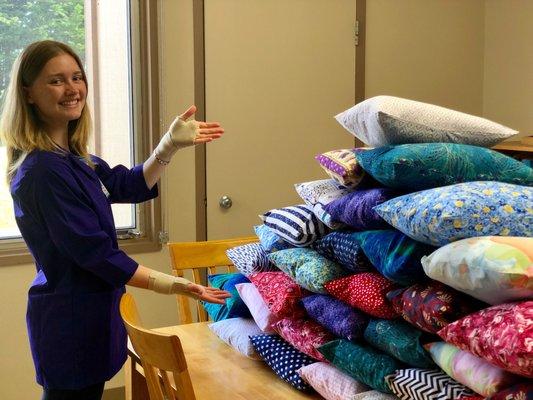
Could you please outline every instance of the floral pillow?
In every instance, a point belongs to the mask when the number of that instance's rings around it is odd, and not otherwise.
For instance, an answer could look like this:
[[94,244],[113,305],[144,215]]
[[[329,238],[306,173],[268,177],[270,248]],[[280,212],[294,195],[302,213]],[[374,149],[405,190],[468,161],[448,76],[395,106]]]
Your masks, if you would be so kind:
[[370,390],[367,386],[355,380],[330,364],[323,362],[317,362],[301,368],[296,372],[307,382],[323,397],[327,400],[341,400],[352,399],[352,396]]
[[340,231],[334,231],[313,243],[312,247],[321,255],[339,264],[349,271],[356,272],[364,272],[373,270],[372,266],[367,258],[364,254],[361,247],[361,239],[360,232]]
[[264,225],[260,225],[254,226],[254,230],[259,239],[261,245],[265,252],[269,253],[293,247],[291,244],[284,240],[272,230],[263,224]]
[[272,314],[254,284],[250,283],[242,283],[235,286],[241,298],[248,308],[255,322],[262,332],[267,333],[274,333],[273,324],[279,320]]
[[513,237],[491,236],[464,239],[447,245],[422,258],[422,263],[425,273],[430,277],[467,294],[490,304],[499,304],[512,301],[533,299],[533,237]]
[[356,380],[365,384],[374,389],[387,393],[392,393],[385,381],[386,376],[394,373],[398,369],[402,367],[402,364],[391,357],[367,345],[360,344],[342,339],[338,339],[319,347],[319,351],[336,367]]
[[243,275],[248,276],[253,273],[274,270],[276,269],[270,262],[267,254],[259,243],[251,243],[231,248],[225,251],[228,257],[234,265]]
[[359,166],[354,153],[354,149],[340,149],[326,152],[315,156],[315,158],[327,174],[338,183],[349,188],[355,188],[361,181],[365,174],[364,170]]
[[374,347],[394,357],[410,366],[425,368],[431,368],[435,365],[421,343],[422,332],[400,320],[374,320],[370,321],[365,330],[364,335],[365,340]]
[[374,207],[400,195],[392,189],[384,188],[374,188],[372,189],[363,189],[352,192],[326,205],[325,209],[332,217],[334,221],[341,222],[353,229],[358,231],[385,228],[389,225],[374,211]]
[[331,179],[327,179],[325,180],[321,180],[295,184],[295,188],[298,194],[307,205],[313,208],[313,211],[320,220],[329,227],[333,229],[339,228],[342,224],[339,223],[332,220],[331,215],[325,211],[324,206],[337,199],[351,192],[350,190]]
[[223,341],[240,353],[250,358],[259,359],[250,341],[249,336],[262,334],[261,330],[252,319],[236,318],[232,318],[213,323],[208,325],[211,330]]
[[533,382],[524,382],[511,387],[486,398],[486,400],[529,400],[533,399]]
[[497,181],[526,186],[533,186],[533,169],[521,162],[496,151],[482,147],[452,143],[412,143],[395,146],[386,146],[364,151],[356,151],[357,160],[367,173],[386,187],[401,189],[408,188],[411,192],[464,182],[477,181]]
[[475,394],[466,387],[455,381],[440,370],[422,369],[401,369],[385,378],[392,392],[402,400],[427,400],[429,399],[456,400],[469,398]]
[[349,340],[353,340],[361,338],[369,319],[367,315],[345,303],[330,296],[326,295],[312,295],[303,298],[301,301],[308,315],[330,331],[338,337],[345,338]]
[[441,246],[463,238],[483,236],[522,236],[529,237],[533,236],[533,212],[533,188],[498,182],[484,181],[457,184],[419,192],[402,196],[386,202],[375,207],[375,211],[386,221],[410,237],[421,242],[436,246]]
[[444,342],[434,342],[425,345],[436,364],[451,377],[476,392],[486,397],[490,396],[518,382],[521,378],[516,375],[509,373],[466,351],[461,350],[455,346]]
[[261,217],[265,225],[273,231],[277,235],[294,246],[303,247],[308,246],[317,239],[323,236],[327,233],[327,228],[315,215],[311,206],[304,205],[299,205],[270,210],[260,217]]
[[422,268],[421,259],[424,255],[430,255],[436,248],[416,241],[398,231],[393,229],[388,230],[379,230],[367,231],[359,233],[359,242],[366,256],[377,270],[388,279],[401,285],[408,286],[427,279]]
[[432,281],[426,284],[417,284],[407,288],[396,289],[387,293],[387,297],[391,302],[395,311],[403,317],[406,321],[427,332],[431,333],[435,333],[448,324],[461,318],[484,307],[484,304],[479,302],[448,287],[439,282]]
[[263,272],[254,274],[249,277],[251,281],[256,287],[271,313],[278,319],[294,315],[300,315],[305,314],[305,310],[301,306],[299,302],[301,298],[310,294],[308,291],[302,288],[283,272]]
[[270,261],[280,269],[286,273],[302,287],[312,292],[319,293],[325,293],[324,284],[329,281],[345,276],[349,273],[343,269],[343,268],[334,262],[327,259],[310,248],[295,248],[291,249],[283,250],[270,254]]
[[221,304],[209,303],[202,301],[203,306],[211,318],[215,322],[226,319],[239,317],[244,318],[250,318],[251,316],[248,309],[240,297],[235,286],[236,284],[248,282],[250,281],[243,275],[239,273],[227,273],[225,274],[220,274],[208,275],[208,282],[212,287],[228,291],[231,295],[231,297],[225,300],[225,304]]
[[469,144],[486,147],[491,147],[504,140],[516,135],[519,132],[489,120],[439,106],[392,96],[381,95],[370,98],[363,101],[335,116],[336,120],[347,130],[366,144],[375,147],[396,144],[412,143],[445,142]]
[[494,365],[509,371],[533,379],[533,361],[531,343],[533,336],[533,301],[521,302],[496,305],[467,316],[443,328],[438,333],[445,341],[486,360]]
[[297,350],[277,335],[256,335],[249,337],[256,351],[260,356],[280,378],[284,380],[299,390],[306,390],[310,389],[309,385],[305,383],[297,372],[301,368],[316,361]]
[[334,336],[322,326],[315,322],[315,321],[303,318],[286,317],[275,324],[274,328],[279,335],[294,347],[300,351],[317,360],[324,361],[324,357],[316,348],[334,339]]
[[325,284],[326,290],[333,296],[352,306],[357,308],[377,318],[394,318],[398,315],[386,297],[387,293],[396,288],[395,284],[377,273],[368,272],[353,275],[331,281]]

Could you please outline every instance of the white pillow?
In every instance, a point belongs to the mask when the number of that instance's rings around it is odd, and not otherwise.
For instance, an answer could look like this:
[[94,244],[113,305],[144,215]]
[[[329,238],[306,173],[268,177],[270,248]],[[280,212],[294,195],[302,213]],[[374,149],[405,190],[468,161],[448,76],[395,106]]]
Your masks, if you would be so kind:
[[335,116],[336,120],[348,131],[368,145],[377,147],[388,145],[411,143],[444,142],[475,145],[485,147],[491,147],[504,140],[516,135],[517,131],[486,119],[434,105],[391,96],[377,96],[366,100]]
[[327,400],[340,400],[351,399],[356,394],[370,390],[366,385],[357,381],[330,364],[323,362],[317,362],[301,367],[297,372],[300,376],[322,396]]
[[235,286],[242,300],[248,308],[255,322],[262,332],[260,333],[274,333],[273,325],[279,320],[270,311],[266,303],[253,283],[243,283],[235,285]]
[[350,399],[351,400],[395,400],[399,399],[395,395],[387,394],[380,392],[376,390],[372,390],[372,391],[363,392],[358,394],[353,395]]
[[330,228],[337,229],[343,226],[343,224],[333,221],[331,215],[325,211],[324,206],[335,200],[336,200],[353,191],[353,189],[349,189],[340,184],[336,181],[332,179],[326,179],[294,184],[295,188],[298,194],[304,201],[307,205],[313,208],[313,212],[316,216],[319,219]]
[[241,318],[230,318],[213,323],[208,325],[211,330],[222,340],[240,353],[252,359],[261,359],[256,353],[248,336],[258,335],[263,333],[255,323],[253,320]]

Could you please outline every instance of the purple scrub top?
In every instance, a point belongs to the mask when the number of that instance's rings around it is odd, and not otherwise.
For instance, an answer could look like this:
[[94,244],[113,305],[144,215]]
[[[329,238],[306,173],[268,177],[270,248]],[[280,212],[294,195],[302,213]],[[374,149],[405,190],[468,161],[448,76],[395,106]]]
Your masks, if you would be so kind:
[[[129,169],[123,166],[111,168],[102,159],[92,156],[96,169],[92,169],[80,158],[70,153],[35,151],[27,156],[13,178],[10,189],[13,199],[16,222],[29,249],[35,260],[37,274],[30,287],[26,319],[31,349],[38,383],[48,389],[77,389],[108,380],[119,371],[126,359],[126,332],[119,313],[119,301],[127,283],[139,265],[119,249],[110,203],[138,203],[157,197],[157,185],[149,191],[144,178],[141,165]],[[104,193],[102,183],[109,193]]]

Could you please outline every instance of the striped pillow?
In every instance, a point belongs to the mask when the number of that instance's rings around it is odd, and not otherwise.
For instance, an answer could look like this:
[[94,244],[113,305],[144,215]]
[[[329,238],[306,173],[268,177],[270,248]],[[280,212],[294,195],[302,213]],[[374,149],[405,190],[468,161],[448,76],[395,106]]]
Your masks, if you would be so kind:
[[309,245],[319,238],[326,235],[327,227],[314,215],[312,207],[304,205],[299,205],[270,210],[261,217],[265,225],[286,241],[298,247],[304,247]]

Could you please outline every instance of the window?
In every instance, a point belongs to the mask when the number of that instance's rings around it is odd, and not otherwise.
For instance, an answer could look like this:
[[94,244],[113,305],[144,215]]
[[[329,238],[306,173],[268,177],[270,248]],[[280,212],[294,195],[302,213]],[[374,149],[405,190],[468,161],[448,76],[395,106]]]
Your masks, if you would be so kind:
[[[158,112],[157,40],[156,18],[156,0],[61,0],[0,0],[0,102],[8,84],[11,66],[15,58],[26,45],[36,40],[53,39],[67,43],[80,55],[88,74],[89,94],[88,100],[93,116],[94,134],[90,144],[90,152],[99,155],[111,165],[122,164],[130,167],[146,159],[158,134],[159,117]],[[160,227],[159,200],[136,206],[124,204],[113,205],[113,212],[122,247],[127,247],[129,252],[154,250],[159,248],[157,235]],[[12,202],[5,179],[0,179],[0,264],[11,264],[31,261],[14,220]],[[5,148],[0,143],[0,168],[3,174],[6,166]]]

